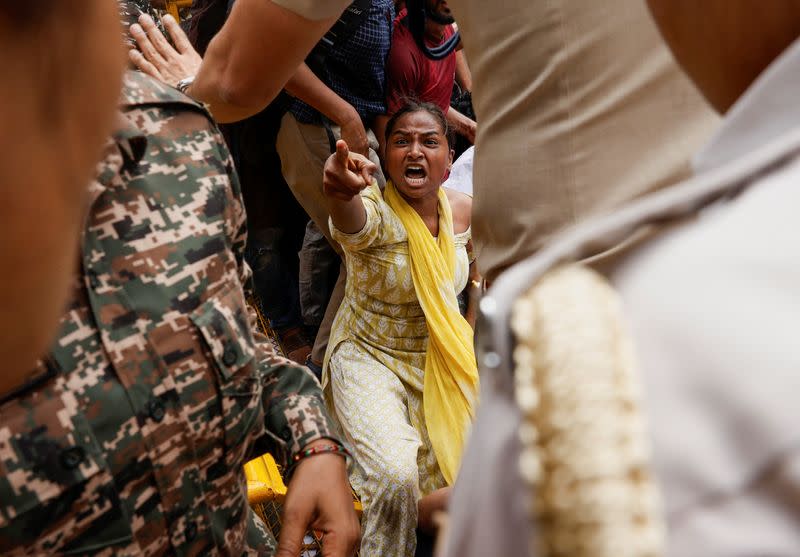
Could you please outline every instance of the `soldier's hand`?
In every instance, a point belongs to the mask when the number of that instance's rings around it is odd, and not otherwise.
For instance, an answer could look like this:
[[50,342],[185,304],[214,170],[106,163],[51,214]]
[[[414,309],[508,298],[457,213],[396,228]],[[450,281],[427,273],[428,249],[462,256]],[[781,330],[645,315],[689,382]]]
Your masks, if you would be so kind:
[[365,156],[350,152],[348,145],[345,140],[338,140],[336,146],[336,152],[329,157],[324,166],[323,183],[323,189],[326,195],[346,201],[351,199],[372,183],[373,177],[377,170],[377,166]]
[[141,71],[174,87],[182,79],[196,75],[203,60],[191,45],[186,35],[172,16],[168,15],[164,16],[162,21],[175,46],[171,45],[160,31],[153,20],[149,15],[145,14],[139,17],[139,24],[130,25],[130,33],[138,45],[139,50],[133,49],[129,51],[129,58]]
[[[299,463],[289,485],[283,511],[283,522],[276,557],[296,557],[300,555],[304,536],[308,530],[313,530],[322,534],[323,557],[351,557],[357,548],[360,537],[360,527],[358,518],[355,512],[346,470],[346,460],[339,454],[319,454],[305,459]],[[310,444],[306,449],[318,444],[328,445],[330,441],[323,440]]]

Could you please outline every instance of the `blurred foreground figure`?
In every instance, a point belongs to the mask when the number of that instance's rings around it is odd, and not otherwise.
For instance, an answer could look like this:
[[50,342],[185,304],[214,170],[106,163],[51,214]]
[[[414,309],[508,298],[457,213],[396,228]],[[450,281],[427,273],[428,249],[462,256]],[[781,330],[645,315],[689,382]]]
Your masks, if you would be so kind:
[[[800,389],[800,296],[796,295],[800,266],[800,223],[795,212],[800,200],[800,5],[789,0],[760,4],[745,0],[649,0],[652,12],[679,62],[711,104],[726,115],[721,128],[695,159],[696,177],[573,230],[500,276],[482,303],[483,319],[478,359],[482,366],[482,404],[452,501],[452,521],[446,555],[624,556],[795,556],[800,554],[800,435],[797,425],[800,415],[794,393]],[[625,240],[630,244],[593,269],[572,263]]]
[[474,82],[473,99],[479,125],[475,152],[473,238],[480,272],[491,282],[502,270],[536,252],[550,238],[564,228],[688,176],[690,156],[707,138],[718,119],[680,71],[663,43],[642,0],[612,0],[607,2],[520,0],[502,3],[488,9],[484,0],[450,0],[450,6],[458,22]]
[[62,311],[58,337],[32,373],[35,380],[0,401],[0,549],[3,556],[78,555],[274,555],[276,542],[248,506],[243,463],[268,451],[291,473],[278,556],[298,555],[304,533],[311,527],[325,535],[326,556],[350,556],[358,540],[359,524],[353,509],[342,447],[333,435],[318,383],[308,370],[276,356],[269,341],[255,330],[256,312],[246,304],[243,288],[252,275],[244,259],[246,219],[238,181],[222,137],[201,105],[139,72],[126,75],[117,126],[89,187],[88,214],[80,238],[80,267],[74,272],[69,306]]
[[75,264],[80,230],[87,202],[87,186],[104,141],[111,129],[124,62],[116,4],[107,0],[90,0],[78,3],[50,1],[26,2],[4,0],[0,2],[0,62],[4,71],[0,83],[0,118],[5,132],[0,149],[0,181],[4,197],[0,207],[0,329],[0,360],[4,369],[0,377],[0,396],[28,381],[27,374],[52,337],[68,291],[70,277]]

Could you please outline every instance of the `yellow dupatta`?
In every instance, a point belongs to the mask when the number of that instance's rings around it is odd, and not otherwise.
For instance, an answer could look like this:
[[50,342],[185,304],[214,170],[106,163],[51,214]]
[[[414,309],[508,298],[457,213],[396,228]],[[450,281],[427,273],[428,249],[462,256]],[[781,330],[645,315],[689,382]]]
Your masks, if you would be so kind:
[[455,263],[455,251],[452,210],[444,190],[440,188],[438,193],[439,211],[439,230],[438,241],[434,239],[420,216],[400,195],[390,180],[384,190],[384,198],[399,218],[407,232],[411,270],[416,293],[426,319],[429,337],[423,388],[423,404],[426,427],[440,468],[448,484],[452,485],[457,474],[468,429],[473,415],[477,397],[478,381],[477,365],[473,345],[473,329],[460,314],[454,285]]

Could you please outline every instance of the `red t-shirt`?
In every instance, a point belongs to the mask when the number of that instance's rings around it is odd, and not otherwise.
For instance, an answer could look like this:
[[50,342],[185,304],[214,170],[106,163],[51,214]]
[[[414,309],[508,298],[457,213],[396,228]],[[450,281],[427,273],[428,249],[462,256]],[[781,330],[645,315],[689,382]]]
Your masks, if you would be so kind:
[[[431,60],[422,53],[415,42],[410,31],[401,21],[408,13],[404,8],[395,19],[391,46],[386,66],[387,100],[388,113],[392,114],[401,108],[408,98],[436,104],[446,113],[449,108],[454,83],[456,62],[455,51],[440,61]],[[454,28],[449,24],[445,29],[445,40],[454,34]],[[437,45],[429,43],[430,47]]]

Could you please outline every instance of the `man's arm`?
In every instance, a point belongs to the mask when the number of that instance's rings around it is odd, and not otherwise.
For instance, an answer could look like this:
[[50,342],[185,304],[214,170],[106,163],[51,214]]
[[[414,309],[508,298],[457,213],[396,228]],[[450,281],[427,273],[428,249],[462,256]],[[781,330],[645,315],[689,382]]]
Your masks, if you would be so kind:
[[476,122],[459,112],[455,108],[451,107],[447,110],[446,118],[449,126],[457,133],[468,139],[474,145],[476,132]]
[[[273,436],[283,440],[287,446],[287,457],[289,461],[310,443],[325,438],[336,439],[332,423],[325,408],[319,383],[309,370],[276,353],[271,342],[261,330],[257,313],[250,303],[246,302],[247,318],[255,341],[257,363],[264,388],[263,402],[267,429]],[[237,263],[238,279],[246,294],[252,285],[252,272],[244,257],[247,234],[247,219],[239,181],[223,137],[217,130],[210,132],[216,145],[215,153],[227,170],[231,192],[231,216],[226,222],[226,233],[230,239],[231,247]]]
[[[131,32],[142,52],[131,51],[131,60],[142,70],[173,85],[196,72],[194,82],[187,91],[193,97],[207,104],[218,123],[237,121],[258,113],[272,101],[319,39],[331,27],[348,3],[344,0],[335,0],[336,14],[331,16],[331,3],[316,2],[326,12],[323,19],[309,19],[271,0],[237,0],[226,23],[210,43],[202,62],[189,44],[185,34],[171,17],[165,17],[164,22],[177,48],[170,45],[149,18],[143,16],[140,21],[144,31],[131,25]],[[304,6],[311,2],[299,2]],[[313,12],[303,11],[307,16]]]
[[464,51],[461,49],[456,52],[456,67],[455,80],[463,90],[472,92],[472,78],[471,71],[468,65]]
[[[290,481],[283,510],[283,525],[275,557],[292,557],[300,553],[304,534],[310,529],[321,532],[325,538],[328,554],[335,557],[344,557],[352,554],[358,544],[361,529],[353,506],[345,460],[341,454],[324,453],[302,459],[297,463]],[[340,444],[334,433],[333,424],[326,410],[319,383],[308,369],[294,364],[276,354],[269,339],[260,332],[256,310],[247,303],[248,318],[256,343],[256,352],[262,377],[264,413],[267,429],[275,436],[284,440],[288,448],[288,465],[302,451],[311,449],[322,450],[333,442]],[[244,258],[244,250],[246,239],[246,217],[238,179],[229,153],[220,134],[216,132],[219,153],[227,168],[234,200],[231,222],[227,223],[242,285],[250,285],[252,273]]]
[[367,134],[360,116],[353,106],[343,99],[320,80],[305,63],[302,63],[285,87],[289,94],[305,102],[317,110],[333,122],[341,127],[341,136],[354,152],[367,156],[369,148]]

